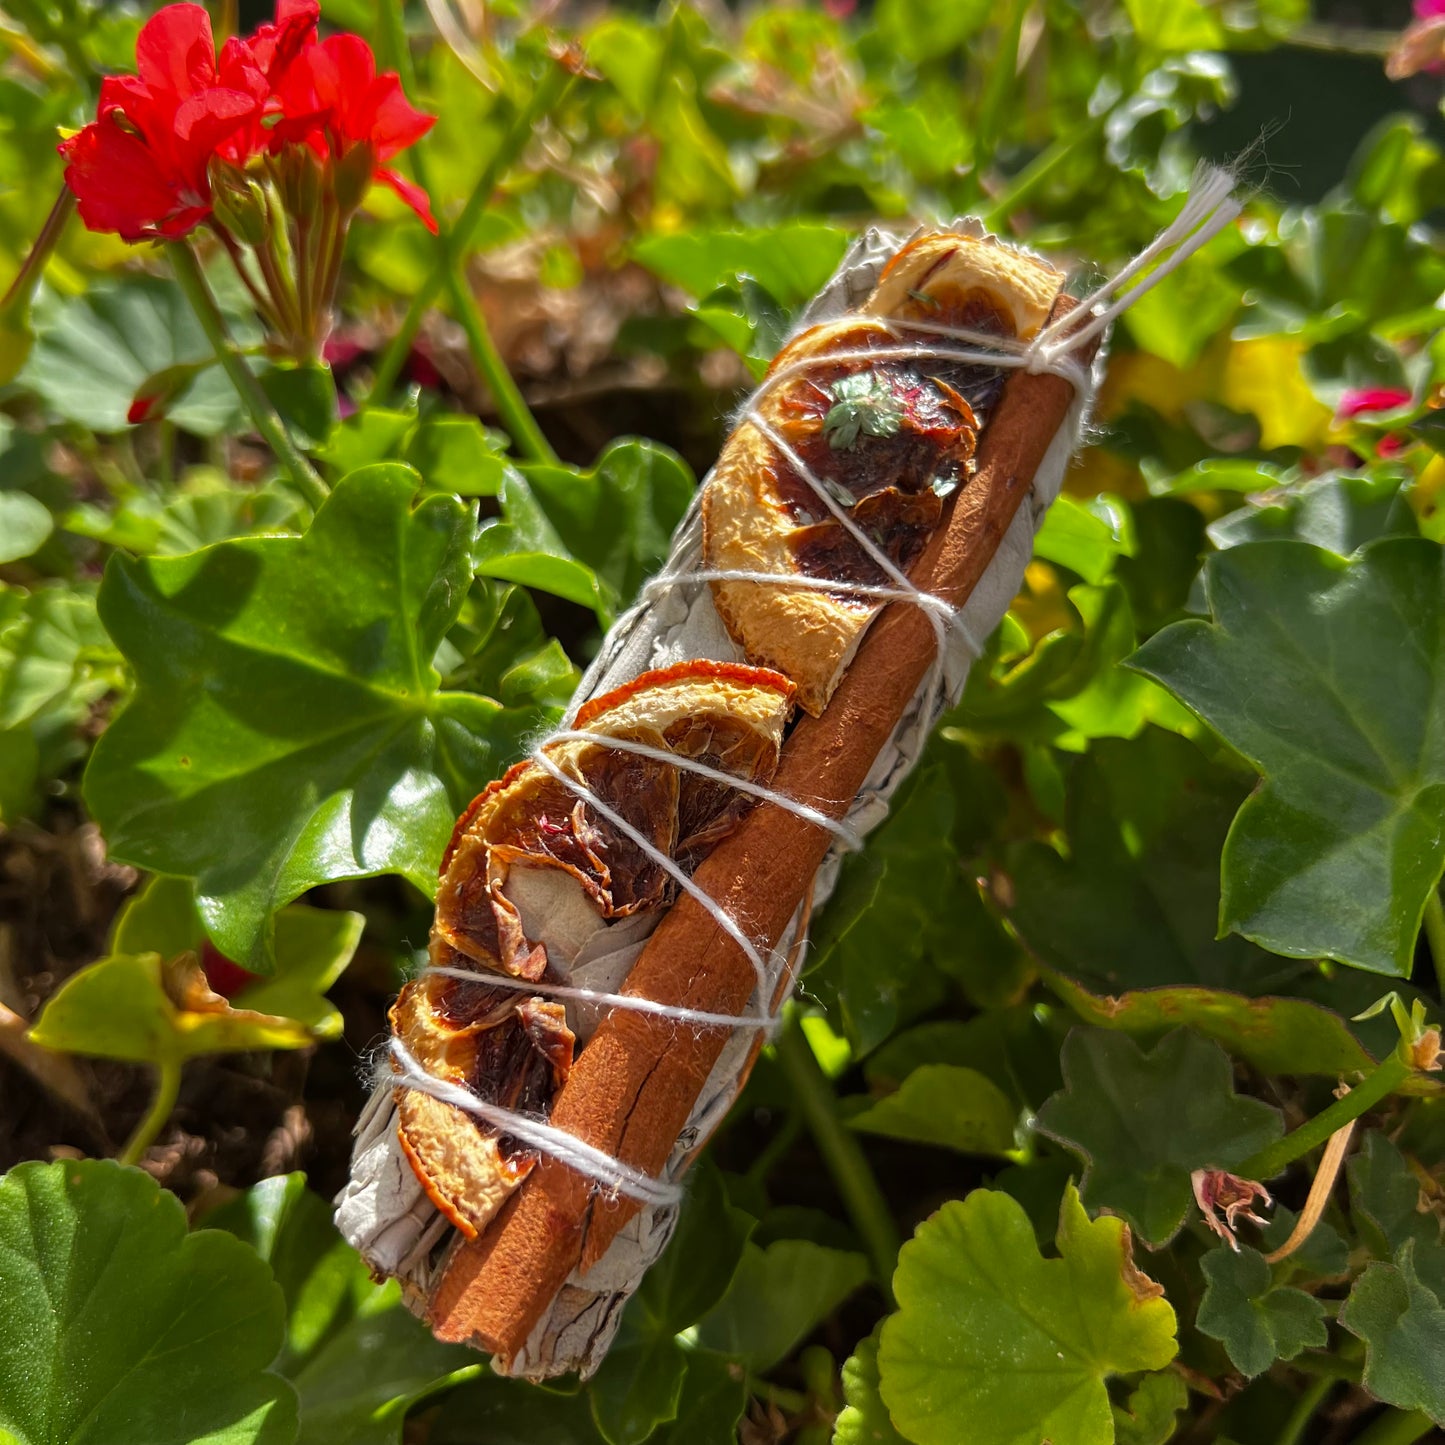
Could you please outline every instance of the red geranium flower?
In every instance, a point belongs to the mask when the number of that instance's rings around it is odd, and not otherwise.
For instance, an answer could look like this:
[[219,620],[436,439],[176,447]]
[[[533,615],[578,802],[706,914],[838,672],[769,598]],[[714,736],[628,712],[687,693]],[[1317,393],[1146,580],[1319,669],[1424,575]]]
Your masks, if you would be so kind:
[[269,147],[272,137],[262,124],[264,116],[279,109],[274,92],[300,53],[316,43],[320,9],[318,0],[278,0],[274,21],[261,24],[248,38],[230,37],[222,48],[220,68],[223,75],[244,76],[248,87],[261,103],[255,116],[219,148],[221,156],[239,166]]
[[438,230],[425,192],[383,164],[426,134],[436,119],[409,105],[396,72],[377,73],[374,53],[364,40],[354,34],[339,34],[301,50],[275,88],[283,117],[273,131],[272,144],[277,148],[289,141],[304,139],[317,155],[350,172],[359,172],[388,185],[412,208],[434,234]]
[[58,147],[67,162],[65,181],[77,197],[82,218],[89,230],[117,232],[128,241],[184,236],[211,213],[211,192],[207,166],[218,148],[260,114],[265,91],[264,77],[238,55],[218,69],[209,16],[200,5],[182,3],[163,7],[143,27],[137,41],[137,76],[107,77],[102,84],[97,119]]

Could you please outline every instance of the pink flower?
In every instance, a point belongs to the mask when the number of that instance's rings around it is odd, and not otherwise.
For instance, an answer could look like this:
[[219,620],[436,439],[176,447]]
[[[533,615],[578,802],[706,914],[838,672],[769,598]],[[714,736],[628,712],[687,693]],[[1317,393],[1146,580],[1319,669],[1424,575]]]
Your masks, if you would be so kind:
[[1410,402],[1412,394],[1408,389],[1391,387],[1376,387],[1346,391],[1337,408],[1336,417],[1341,420],[1347,420],[1364,414],[1392,411]]

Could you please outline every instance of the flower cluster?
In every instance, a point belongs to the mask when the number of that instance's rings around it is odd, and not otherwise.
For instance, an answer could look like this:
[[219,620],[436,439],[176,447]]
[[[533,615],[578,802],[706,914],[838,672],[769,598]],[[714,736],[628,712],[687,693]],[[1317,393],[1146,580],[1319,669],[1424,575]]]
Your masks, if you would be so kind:
[[434,120],[408,104],[396,73],[377,73],[373,52],[359,36],[347,34],[317,39],[318,0],[279,0],[275,22],[261,25],[250,37],[228,39],[217,58],[208,13],[199,4],[179,3],[163,7],[141,30],[137,44],[137,75],[104,79],[96,120],[62,143],[67,183],[78,198],[81,217],[90,229],[116,232],[129,241],[182,236],[212,215],[216,167],[243,172],[254,162],[303,144],[321,160],[367,181],[373,177],[392,186],[434,231],[426,195],[383,165],[427,132]]
[[104,79],[96,119],[61,144],[66,178],[86,227],[132,240],[176,240],[205,225],[221,240],[282,350],[315,356],[324,337],[346,228],[373,179],[391,187],[435,233],[426,193],[386,166],[398,153],[422,137],[435,120],[408,103],[395,72],[378,73],[371,48],[352,33],[318,38],[318,0],[278,0],[275,18],[244,38],[230,37],[217,55],[207,11],[195,3],[167,4],[147,22],[137,38],[136,75]]

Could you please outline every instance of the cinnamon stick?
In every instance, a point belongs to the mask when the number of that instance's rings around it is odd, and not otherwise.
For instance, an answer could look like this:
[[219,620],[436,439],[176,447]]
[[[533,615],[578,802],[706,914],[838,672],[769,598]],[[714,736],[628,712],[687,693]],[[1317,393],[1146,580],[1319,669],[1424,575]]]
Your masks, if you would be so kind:
[[[630,1200],[603,1200],[590,1179],[545,1156],[481,1238],[455,1248],[431,1297],[430,1324],[439,1339],[471,1342],[513,1360],[574,1268],[594,1265],[638,1206]],[[617,1008],[607,1015],[577,1059],[551,1110],[551,1123],[653,1175],[660,1174],[727,1038],[725,1029],[694,1030],[653,1015]],[[773,788],[839,818],[845,815],[929,669],[937,643],[933,625],[916,604],[894,601],[877,618],[821,718],[802,717],[784,746]],[[961,490],[909,576],[919,589],[962,607],[994,556],[1073,398],[1073,387],[1059,376],[1016,371],[1009,376],[979,445],[976,474]],[[776,947],[833,839],[829,832],[781,808],[761,801],[699,867],[694,879],[766,953]],[[623,991],[685,1008],[741,1013],[757,981],[751,962],[710,913],[686,894],[677,901],[646,944]],[[1062,316],[1077,303],[1061,296],[1053,313]]]

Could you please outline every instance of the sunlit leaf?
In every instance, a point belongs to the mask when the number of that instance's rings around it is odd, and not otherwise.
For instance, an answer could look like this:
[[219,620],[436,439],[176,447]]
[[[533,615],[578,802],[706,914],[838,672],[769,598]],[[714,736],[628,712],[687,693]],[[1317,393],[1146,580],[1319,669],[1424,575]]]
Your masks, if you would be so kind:
[[209,1230],[187,1235],[183,1206],[144,1173],[103,1160],[19,1164],[0,1183],[0,1429],[22,1445],[288,1445],[295,1438],[297,1407],[292,1387],[268,1369],[283,1341],[284,1315],[281,1293],[256,1253],[227,1234]]
[[894,1282],[900,1308],[883,1326],[878,1359],[882,1398],[897,1429],[917,1445],[1040,1445],[1047,1440],[1068,1440],[1073,1445],[1109,1445],[1115,1436],[1105,1380],[1115,1374],[1161,1369],[1176,1355],[1175,1315],[1158,1286],[1132,1264],[1127,1226],[1115,1217],[1091,1221],[1071,1186],[1064,1198],[1057,1237],[1058,1259],[1043,1259],[1024,1208],[1006,1194],[978,1188],[962,1201],[951,1201],[923,1224],[902,1251]]
[[395,871],[428,890],[455,816],[539,719],[535,709],[507,710],[491,699],[441,691],[430,660],[467,594],[471,524],[468,510],[454,499],[432,495],[413,507],[416,476],[409,469],[384,466],[361,471],[340,483],[304,537],[244,538],[175,559],[112,560],[101,596],[101,618],[136,670],[139,692],[101,738],[86,776],[86,797],[115,855],[160,872],[197,879],[200,912],[222,953],[256,972],[270,971],[274,955],[269,920],[275,910],[320,881]]

